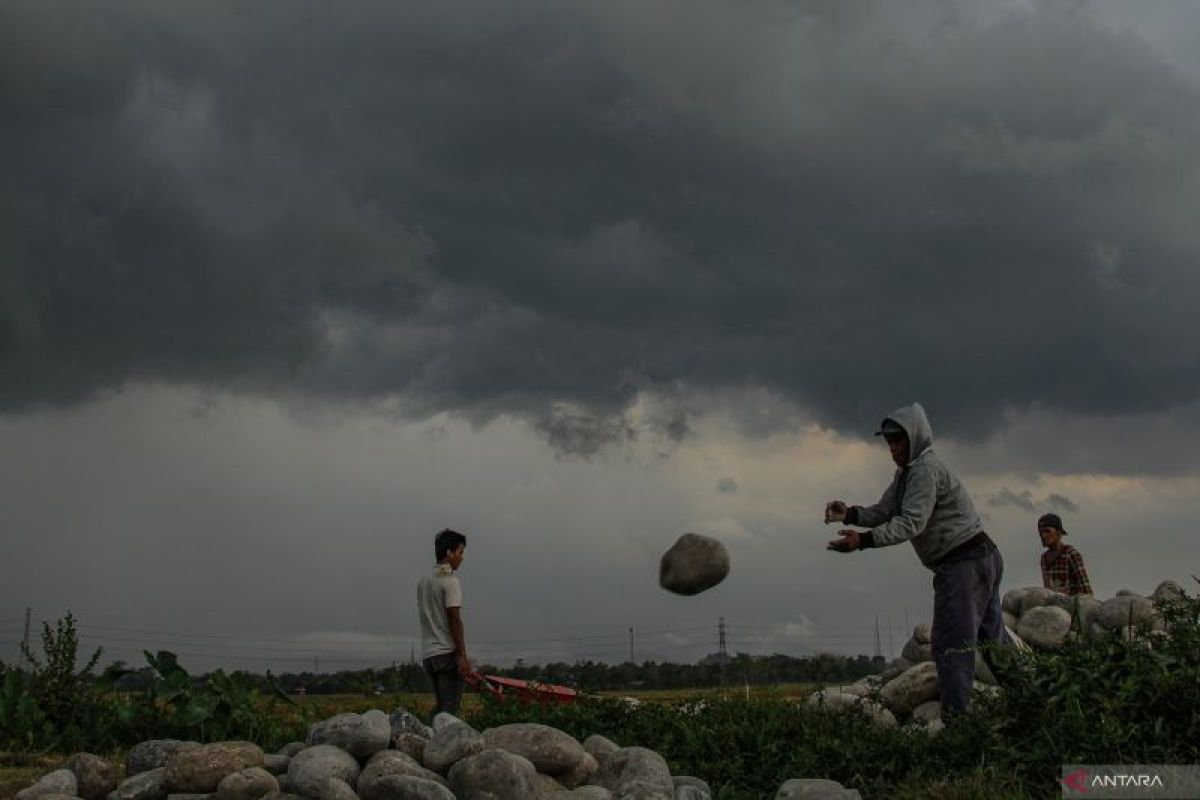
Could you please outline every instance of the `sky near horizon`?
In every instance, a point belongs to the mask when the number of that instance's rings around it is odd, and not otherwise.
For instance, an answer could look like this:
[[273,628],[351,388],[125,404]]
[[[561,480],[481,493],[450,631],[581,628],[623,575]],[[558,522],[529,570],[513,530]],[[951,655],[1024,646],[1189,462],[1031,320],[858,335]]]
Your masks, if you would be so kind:
[[[964,480],[1006,561],[1005,589],[1039,584],[1036,516],[1060,512],[1102,598],[1200,574],[1193,528],[1200,509],[1200,227],[1200,6],[1184,2],[911,2],[632,3],[82,3],[17,0],[0,7],[0,529],[0,661],[13,662],[27,607],[38,621],[73,611],[87,644],[134,663],[143,649],[175,649],[189,668],[349,669],[410,658],[416,581],[432,564],[432,534],[449,525],[469,536],[463,575],[468,643],[478,661],[628,658],[631,626],[635,659],[692,660],[715,649],[718,618],[725,617],[731,651],[873,653],[878,618],[884,652],[898,654],[910,626],[931,616],[931,576],[907,545],[844,556],[825,551],[824,501],[874,502],[892,475],[886,448],[870,435],[886,412],[916,399],[929,411],[937,451]],[[658,556],[686,530],[719,537],[732,553],[729,579],[696,598],[672,596],[656,587]]]

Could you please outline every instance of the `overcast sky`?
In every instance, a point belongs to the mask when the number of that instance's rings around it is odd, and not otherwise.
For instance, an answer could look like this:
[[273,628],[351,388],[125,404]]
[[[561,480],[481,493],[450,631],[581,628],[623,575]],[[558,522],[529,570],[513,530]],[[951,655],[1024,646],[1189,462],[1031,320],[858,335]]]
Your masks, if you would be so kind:
[[[907,545],[851,556],[825,552],[824,500],[874,501],[892,475],[886,449],[869,435],[887,410],[918,399],[929,411],[939,452],[964,479],[1007,561],[1006,588],[1039,584],[1034,519],[1048,509],[1061,513],[1102,597],[1200,573],[1193,531],[1200,504],[1200,5],[1190,2],[621,2],[108,2],[9,1],[0,6],[0,412],[0,660],[13,661],[27,606],[37,621],[74,610],[86,641],[132,662],[143,647],[177,649],[187,667],[345,668],[408,659],[415,627],[414,584],[432,562],[432,534],[448,525],[468,534],[464,579],[468,641],[478,659],[627,658],[632,625],[635,658],[691,659],[715,649],[717,617],[727,618],[731,650],[873,652],[877,616],[885,652],[931,614],[930,576]],[[730,579],[704,595],[681,599],[656,588],[658,556],[685,530],[721,537],[733,555]]]

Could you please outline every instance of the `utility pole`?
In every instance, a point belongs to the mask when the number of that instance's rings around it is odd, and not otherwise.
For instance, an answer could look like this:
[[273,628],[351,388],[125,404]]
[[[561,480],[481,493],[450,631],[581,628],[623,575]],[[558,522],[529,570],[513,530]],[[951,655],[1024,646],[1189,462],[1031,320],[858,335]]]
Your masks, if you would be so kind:
[[718,628],[719,632],[719,652],[723,660],[728,659],[725,624],[725,619],[723,616],[719,618]]
[[634,664],[634,629],[632,626],[628,629],[629,635],[629,662]]
[[28,656],[30,645],[31,613],[31,608],[27,606],[25,614],[24,630],[22,651],[20,660],[27,664],[28,669],[32,669],[32,663]]
[[881,638],[880,631],[879,618],[877,614],[875,621],[874,638],[874,656],[881,658],[882,656]]

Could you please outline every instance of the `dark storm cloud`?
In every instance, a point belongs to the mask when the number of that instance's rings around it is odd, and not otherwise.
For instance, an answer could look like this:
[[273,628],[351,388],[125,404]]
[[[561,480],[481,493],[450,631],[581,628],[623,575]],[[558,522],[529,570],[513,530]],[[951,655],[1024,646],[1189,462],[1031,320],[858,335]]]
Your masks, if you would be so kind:
[[827,425],[859,431],[890,407],[918,396],[930,407],[937,433],[976,439],[1001,427],[1006,413],[1033,405],[1068,414],[1168,413],[1198,399],[1199,236],[1192,217],[1200,199],[1200,93],[1190,77],[1133,35],[1105,28],[1084,5],[1051,3],[1000,13],[994,4],[918,3],[900,13],[892,3],[635,4],[133,3],[92,4],[8,2],[0,12],[1,219],[0,404],[9,411],[79,402],[132,379],[176,381],[339,400],[390,399],[407,415],[450,409],[481,419],[508,412],[531,418],[563,450],[586,454],[639,433],[623,414],[645,389],[679,400],[651,422],[670,441],[687,434],[689,391],[759,386],[783,395]]

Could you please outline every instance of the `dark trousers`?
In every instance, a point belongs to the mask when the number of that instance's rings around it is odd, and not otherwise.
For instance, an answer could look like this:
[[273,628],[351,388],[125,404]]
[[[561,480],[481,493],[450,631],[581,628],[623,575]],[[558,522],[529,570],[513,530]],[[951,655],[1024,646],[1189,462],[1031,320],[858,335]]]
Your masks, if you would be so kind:
[[[975,648],[979,645],[1008,642],[1003,621],[999,589],[1003,573],[1003,559],[991,541],[963,553],[955,554],[934,568],[934,612],[931,633],[932,650],[937,670],[943,720],[948,719],[968,709],[975,670]],[[993,663],[985,649],[984,655],[990,667]]]
[[435,704],[432,715],[443,712],[455,715],[459,714],[464,685],[463,677],[459,675],[457,657],[456,653],[448,653],[424,659],[423,665],[432,682],[435,696]]

